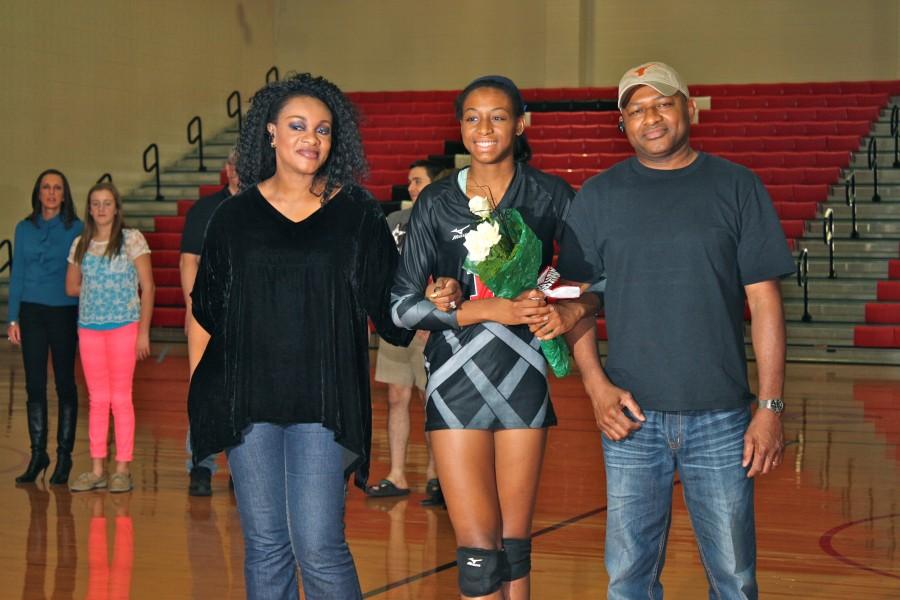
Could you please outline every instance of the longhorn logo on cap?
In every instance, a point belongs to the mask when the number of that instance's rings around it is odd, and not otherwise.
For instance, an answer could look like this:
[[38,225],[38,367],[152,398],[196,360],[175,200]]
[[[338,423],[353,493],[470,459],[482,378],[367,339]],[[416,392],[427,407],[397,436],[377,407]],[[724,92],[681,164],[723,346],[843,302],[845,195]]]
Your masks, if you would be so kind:
[[655,66],[655,63],[652,63],[642,66],[635,71],[636,76],[641,77],[645,76],[644,75],[646,70],[651,67]]

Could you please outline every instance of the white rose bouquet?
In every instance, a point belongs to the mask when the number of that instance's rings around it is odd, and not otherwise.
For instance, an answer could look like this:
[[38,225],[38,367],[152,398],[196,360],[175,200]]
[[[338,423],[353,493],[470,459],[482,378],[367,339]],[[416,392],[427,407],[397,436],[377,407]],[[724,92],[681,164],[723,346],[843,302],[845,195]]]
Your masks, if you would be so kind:
[[[542,242],[524,221],[519,211],[513,208],[496,211],[490,199],[482,196],[475,196],[469,200],[469,210],[479,218],[479,223],[465,235],[464,245],[468,253],[464,266],[466,270],[478,277],[495,296],[508,299],[515,298],[523,292],[536,287],[542,260]],[[541,341],[541,347],[545,358],[557,377],[562,377],[569,373],[571,363],[568,347],[562,338]]]

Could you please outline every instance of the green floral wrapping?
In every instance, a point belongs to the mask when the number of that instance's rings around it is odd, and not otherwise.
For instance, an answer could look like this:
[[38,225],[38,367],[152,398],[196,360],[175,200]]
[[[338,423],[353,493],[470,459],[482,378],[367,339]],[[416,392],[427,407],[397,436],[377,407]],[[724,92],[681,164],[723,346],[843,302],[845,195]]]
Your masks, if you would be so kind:
[[[464,264],[466,270],[477,275],[495,296],[512,300],[524,291],[535,288],[541,264],[542,254],[542,243],[516,209],[504,209],[496,212],[504,240],[494,246],[485,260],[474,263],[467,258]],[[571,365],[569,349],[562,337],[541,342],[541,348],[544,356],[556,377],[561,378],[569,373]]]

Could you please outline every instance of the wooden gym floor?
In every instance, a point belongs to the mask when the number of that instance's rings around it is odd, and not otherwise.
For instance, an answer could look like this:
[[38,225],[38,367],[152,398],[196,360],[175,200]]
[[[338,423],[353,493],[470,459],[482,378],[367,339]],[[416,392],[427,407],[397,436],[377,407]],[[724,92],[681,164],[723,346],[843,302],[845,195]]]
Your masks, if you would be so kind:
[[[43,483],[17,487],[13,480],[28,462],[24,377],[18,352],[8,347],[0,350],[0,569],[0,598],[174,599],[243,598],[242,539],[225,467],[214,477],[212,498],[188,497],[184,443],[186,424],[186,361],[183,346],[155,345],[154,356],[139,365],[134,389],[137,423],[133,493],[115,496],[104,492],[76,494]],[[788,445],[785,463],[775,474],[761,478],[757,486],[758,571],[762,598],[805,599],[900,599],[900,368],[789,364],[785,422]],[[600,439],[578,377],[553,382],[553,397],[560,424],[551,431],[534,526],[533,598],[557,600],[605,597],[606,576],[603,567],[605,492]],[[412,410],[413,432],[409,453],[410,479],[415,493],[408,500],[372,501],[354,487],[347,501],[347,532],[366,598],[431,600],[455,597],[455,542],[445,510],[421,508],[425,454],[421,427],[423,411],[418,403]],[[706,584],[678,487],[663,583],[668,599],[706,598]],[[373,481],[387,473],[385,388],[374,387]],[[73,476],[88,468],[86,395],[83,385]],[[55,397],[51,388],[51,457],[55,451]]]

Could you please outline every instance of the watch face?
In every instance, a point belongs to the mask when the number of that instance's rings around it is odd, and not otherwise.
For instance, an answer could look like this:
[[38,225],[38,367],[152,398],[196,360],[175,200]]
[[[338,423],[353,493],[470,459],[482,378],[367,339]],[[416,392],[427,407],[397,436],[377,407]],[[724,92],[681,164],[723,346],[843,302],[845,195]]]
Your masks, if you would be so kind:
[[781,413],[784,409],[784,403],[782,399],[778,398],[770,400],[770,406],[773,411],[777,413]]

